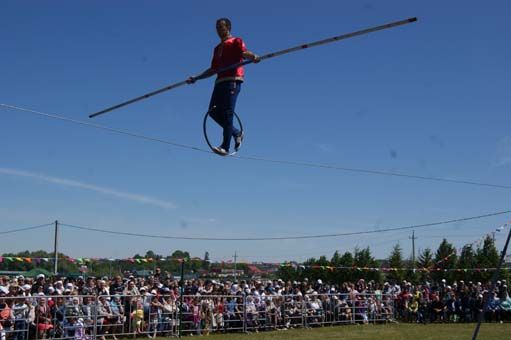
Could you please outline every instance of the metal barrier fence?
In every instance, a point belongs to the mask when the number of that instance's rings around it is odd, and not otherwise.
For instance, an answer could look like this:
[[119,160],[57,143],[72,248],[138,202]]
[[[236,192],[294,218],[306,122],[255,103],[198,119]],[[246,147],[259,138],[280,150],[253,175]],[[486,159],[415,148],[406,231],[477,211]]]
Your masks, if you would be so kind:
[[186,295],[182,297],[182,303],[173,295],[133,295],[95,296],[62,295],[23,297],[0,297],[0,340],[74,339],[79,340],[99,339],[104,340],[108,338],[116,340],[118,336],[131,337],[142,335],[149,337],[209,334],[215,332],[254,332],[286,328],[305,328],[326,325],[387,322],[393,318],[394,310],[393,299],[389,296],[361,294],[352,295],[344,294],[312,294],[304,295],[272,295],[268,296],[216,295]]

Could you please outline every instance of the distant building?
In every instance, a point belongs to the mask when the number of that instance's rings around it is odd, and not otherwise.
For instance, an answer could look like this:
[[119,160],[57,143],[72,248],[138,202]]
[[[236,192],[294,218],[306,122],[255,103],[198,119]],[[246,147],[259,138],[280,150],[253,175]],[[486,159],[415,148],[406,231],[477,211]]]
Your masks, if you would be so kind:
[[243,276],[244,274],[244,270],[238,269],[237,270],[231,269],[221,269],[220,274],[219,272],[218,277],[224,277],[239,276]]
[[250,274],[255,275],[260,275],[264,273],[265,272],[257,267],[258,266],[252,265],[247,265],[248,270]]

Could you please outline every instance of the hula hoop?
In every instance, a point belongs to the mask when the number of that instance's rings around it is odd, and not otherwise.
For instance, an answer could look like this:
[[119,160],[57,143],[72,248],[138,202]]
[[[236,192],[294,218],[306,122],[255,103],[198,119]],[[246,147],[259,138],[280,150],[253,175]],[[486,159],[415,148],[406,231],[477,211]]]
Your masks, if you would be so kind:
[[[206,124],[207,124],[208,117],[210,116],[209,113],[211,111],[207,111],[204,117],[203,122],[203,132],[205,140],[208,145],[212,151],[216,154],[212,145],[208,137]],[[243,133],[243,126],[241,121],[238,115],[235,112],[233,113],[238,123],[241,133]],[[238,152],[236,151],[233,152],[226,155],[227,156],[232,156],[234,155]]]

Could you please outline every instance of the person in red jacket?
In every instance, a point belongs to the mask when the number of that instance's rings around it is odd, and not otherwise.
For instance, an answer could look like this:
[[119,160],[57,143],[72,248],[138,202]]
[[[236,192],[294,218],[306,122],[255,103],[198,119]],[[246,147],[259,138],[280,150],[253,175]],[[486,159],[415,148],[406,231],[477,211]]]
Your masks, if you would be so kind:
[[215,47],[210,68],[206,70],[199,75],[189,77],[187,83],[193,83],[198,79],[203,79],[218,73],[208,110],[209,114],[223,129],[223,140],[221,145],[212,149],[217,154],[224,156],[228,155],[232,137],[235,141],[235,150],[238,150],[243,140],[243,133],[233,126],[233,120],[237,97],[241,89],[241,85],[244,80],[244,69],[242,66],[221,72],[217,71],[234,64],[239,63],[246,59],[249,59],[256,63],[260,61],[260,57],[247,49],[242,39],[231,35],[231,21],[227,18],[221,18],[216,21],[216,29],[221,42]]

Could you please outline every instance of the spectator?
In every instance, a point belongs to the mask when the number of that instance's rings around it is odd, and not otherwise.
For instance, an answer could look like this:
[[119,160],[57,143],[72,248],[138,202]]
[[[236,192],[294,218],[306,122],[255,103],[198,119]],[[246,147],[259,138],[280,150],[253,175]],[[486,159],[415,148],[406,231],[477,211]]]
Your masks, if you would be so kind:
[[408,311],[409,321],[416,322],[418,323],[419,321],[419,301],[418,299],[414,297],[410,303],[408,305]]
[[488,301],[486,305],[485,316],[485,320],[490,323],[494,320],[500,323],[501,319],[500,300],[497,292],[488,292]]
[[114,295],[110,302],[109,311],[110,309],[110,316],[108,320],[109,327],[110,333],[112,336],[113,340],[117,340],[116,334],[121,333],[122,329],[123,322],[125,318],[124,313],[124,308],[122,304],[121,297],[118,295]]
[[15,331],[13,339],[16,340],[26,340],[27,326],[27,322],[29,314],[29,308],[25,301],[24,297],[19,297],[15,299],[14,305],[12,308],[12,312],[14,320],[14,331]]
[[[249,330],[273,329],[357,321],[362,322],[393,321],[392,316],[397,315],[399,321],[422,322],[428,320],[432,322],[470,322],[476,321],[480,311],[484,312],[482,316],[486,322],[501,322],[511,319],[511,304],[507,284],[504,280],[497,282],[493,291],[490,282],[449,282],[414,284],[408,281],[380,284],[373,281],[358,280],[336,284],[319,279],[298,281],[266,280],[215,281],[198,279],[185,282],[183,289],[186,294],[182,308],[183,331],[198,333],[193,311],[187,308],[198,306],[200,324],[199,333],[206,334],[212,331],[228,331],[241,330],[244,322]],[[132,316],[139,302],[142,302],[144,319],[140,330],[151,336],[162,335],[178,335],[179,282],[165,277],[160,280],[157,276],[144,279],[132,277],[123,281],[121,277],[94,279],[47,278],[40,276],[33,285],[31,279],[0,277],[0,294],[14,316],[9,328],[3,330],[4,335],[9,335],[9,340],[27,340],[28,324],[33,323],[33,328],[38,330],[43,322],[39,322],[41,297],[46,299],[46,306],[50,311],[50,329],[45,333],[54,337],[82,337],[77,332],[81,317],[86,337],[96,328],[99,336],[109,335],[115,340],[116,334],[123,333],[121,326],[126,321],[126,332],[136,332]],[[82,291],[91,291],[100,295],[97,307],[88,296],[80,296]],[[32,306],[31,290],[38,286],[34,299],[36,306]],[[123,294],[109,298],[109,293],[121,290]],[[23,308],[26,312],[24,327],[20,321]],[[302,297],[308,291],[306,304]],[[56,295],[62,291],[64,298]],[[388,294],[396,297],[395,302]],[[21,313],[14,312],[17,307]]]
[[439,321],[441,322],[445,320],[445,306],[443,302],[441,300],[439,295],[435,294],[433,297],[433,300],[431,306],[431,322]]
[[43,274],[38,274],[36,277],[36,281],[32,286],[31,290],[31,294],[34,295],[43,292],[45,292],[45,275]]
[[111,283],[109,287],[109,294],[112,295],[118,294],[119,295],[123,293],[125,287],[122,279],[121,276],[117,276],[114,278],[114,282]]
[[[224,328],[224,315],[226,311],[225,308],[224,302],[224,298],[222,297],[215,297],[214,300],[213,322],[213,327],[218,331],[223,330]],[[257,311],[257,306],[256,308],[256,313]]]
[[143,305],[141,301],[138,301],[134,310],[131,314],[131,319],[133,323],[133,326],[134,334],[141,334],[143,333],[145,329],[144,318],[144,310]]
[[[37,327],[38,337],[40,339],[45,339],[49,332],[49,330],[53,329],[51,313],[47,303],[47,299],[43,296],[38,296],[38,304],[35,310],[35,319]],[[39,293],[42,294],[44,293]]]
[[175,328],[178,324],[177,323],[177,316],[178,308],[176,303],[174,294],[169,294],[164,296],[163,303],[163,314],[162,316],[163,328],[162,330],[170,335],[174,334]]

